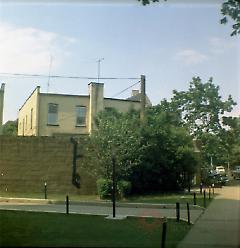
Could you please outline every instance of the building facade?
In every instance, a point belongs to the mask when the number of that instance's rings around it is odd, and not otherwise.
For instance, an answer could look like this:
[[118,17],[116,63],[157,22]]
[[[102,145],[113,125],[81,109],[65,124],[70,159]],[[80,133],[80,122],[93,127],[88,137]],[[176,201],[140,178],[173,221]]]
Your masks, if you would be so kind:
[[5,83],[1,84],[0,93],[0,136],[2,132],[3,119],[3,115],[4,103],[4,98],[5,84],[3,84]]
[[70,135],[90,134],[95,127],[95,118],[99,112],[107,108],[114,108],[121,112],[126,112],[131,109],[139,110],[141,106],[139,100],[129,99],[124,100],[122,99],[104,98],[104,84],[100,83],[89,83],[89,95],[71,95],[59,94],[41,93],[39,86],[35,89],[19,110],[18,121],[18,136],[47,136]]

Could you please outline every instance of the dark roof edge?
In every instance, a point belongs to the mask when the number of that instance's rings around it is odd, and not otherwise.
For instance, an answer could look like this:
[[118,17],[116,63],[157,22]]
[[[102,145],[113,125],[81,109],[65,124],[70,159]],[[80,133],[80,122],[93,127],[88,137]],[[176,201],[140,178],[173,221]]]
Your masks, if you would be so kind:
[[21,107],[20,106],[19,111],[23,108],[26,103],[31,97],[34,93],[35,91],[39,89],[40,91],[40,86],[37,86],[32,92],[29,96],[25,101]]

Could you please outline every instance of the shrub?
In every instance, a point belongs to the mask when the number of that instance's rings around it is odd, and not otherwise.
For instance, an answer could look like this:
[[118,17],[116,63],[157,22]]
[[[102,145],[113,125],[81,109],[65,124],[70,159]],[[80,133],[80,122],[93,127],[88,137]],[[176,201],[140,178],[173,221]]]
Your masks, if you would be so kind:
[[131,187],[132,189],[131,185],[132,186],[130,181],[126,181],[122,180],[118,182],[117,185],[118,192],[120,196],[120,197],[124,197],[128,196],[131,192]]
[[112,181],[108,179],[101,178],[97,180],[97,190],[100,197],[100,199],[109,199],[111,197],[112,185]]

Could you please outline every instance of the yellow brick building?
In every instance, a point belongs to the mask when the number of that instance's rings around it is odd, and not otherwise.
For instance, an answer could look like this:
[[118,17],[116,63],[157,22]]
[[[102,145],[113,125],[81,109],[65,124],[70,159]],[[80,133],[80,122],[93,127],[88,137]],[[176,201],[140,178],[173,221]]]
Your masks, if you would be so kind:
[[[134,95],[126,100],[110,98],[104,98],[104,83],[95,83],[93,82],[89,84],[89,95],[69,95],[63,94],[41,93],[39,86],[35,89],[20,109],[18,117],[18,136],[46,136],[71,135],[90,134],[95,127],[94,121],[97,114],[106,108],[114,108],[121,112],[126,112],[131,109],[139,110],[141,106],[140,101],[140,93],[137,91],[133,91]],[[152,105],[147,97],[147,105]]]

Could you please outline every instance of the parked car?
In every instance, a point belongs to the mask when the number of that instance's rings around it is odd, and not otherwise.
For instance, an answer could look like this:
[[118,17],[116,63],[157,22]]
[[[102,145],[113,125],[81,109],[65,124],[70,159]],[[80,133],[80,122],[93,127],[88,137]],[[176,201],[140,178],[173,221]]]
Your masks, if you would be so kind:
[[240,179],[240,166],[235,166],[234,170],[232,171],[232,175],[234,179]]
[[208,178],[209,183],[210,185],[214,184],[216,186],[221,186],[226,185],[229,181],[229,179],[227,175],[222,173],[221,174],[216,172],[217,171],[212,171],[214,172],[210,172]]
[[216,169],[215,169],[218,174],[226,174],[225,169],[225,167],[223,166],[216,166]]

